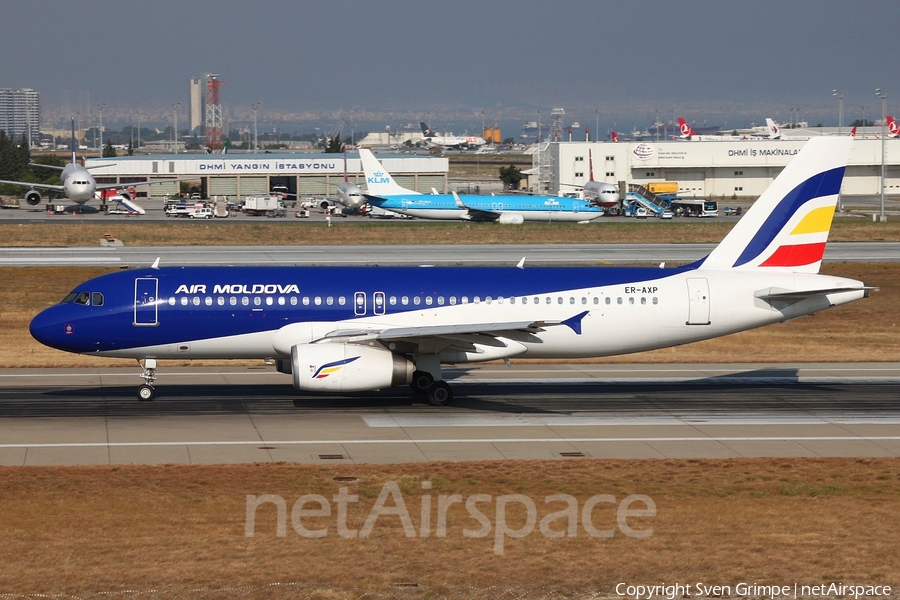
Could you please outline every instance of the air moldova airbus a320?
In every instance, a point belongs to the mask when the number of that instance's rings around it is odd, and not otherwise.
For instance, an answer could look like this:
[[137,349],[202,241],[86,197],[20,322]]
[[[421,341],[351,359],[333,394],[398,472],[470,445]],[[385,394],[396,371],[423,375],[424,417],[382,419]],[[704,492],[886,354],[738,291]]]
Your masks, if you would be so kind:
[[348,393],[408,384],[435,405],[450,402],[453,390],[442,379],[442,365],[518,357],[559,358],[608,356],[685,344],[796,318],[868,296],[863,282],[818,274],[852,140],[844,136],[811,140],[711,254],[696,263],[673,268],[596,267],[415,267],[149,267],[103,275],[79,285],[60,303],[44,310],[31,321],[31,335],[46,345],[73,353],[138,359],[144,369],[138,397],[152,399],[158,359],[213,358],[276,358],[277,370],[292,375],[294,387],[305,391]]

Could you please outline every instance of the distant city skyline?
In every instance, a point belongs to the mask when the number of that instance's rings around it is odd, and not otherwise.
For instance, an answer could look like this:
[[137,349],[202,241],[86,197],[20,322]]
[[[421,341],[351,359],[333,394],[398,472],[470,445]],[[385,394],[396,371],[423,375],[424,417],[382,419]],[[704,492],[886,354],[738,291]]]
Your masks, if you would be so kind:
[[900,45],[892,18],[896,4],[883,0],[848,3],[837,0],[756,1],[733,3],[705,0],[677,3],[664,0],[624,3],[578,0],[549,4],[536,0],[506,4],[463,0],[441,4],[400,0],[387,4],[355,0],[315,3],[280,0],[197,2],[122,3],[111,0],[87,2],[4,3],[5,22],[11,25],[0,39],[0,49],[9,57],[0,76],[0,88],[33,88],[40,93],[44,122],[65,121],[77,111],[83,120],[96,119],[97,105],[104,103],[104,125],[119,128],[137,120],[156,126],[165,125],[176,103],[181,103],[180,124],[187,126],[189,80],[206,72],[221,73],[226,122],[249,121],[253,103],[261,103],[259,123],[325,123],[339,119],[386,125],[430,119],[434,127],[463,122],[470,131],[480,128],[483,110],[485,122],[525,122],[560,106],[583,125],[605,131],[613,122],[622,130],[650,125],[657,114],[667,122],[676,114],[690,121],[745,127],[768,116],[784,122],[799,115],[813,124],[837,125],[839,103],[832,90],[842,90],[845,124],[856,118],[881,118],[881,105],[874,88],[888,88],[887,109],[900,98],[900,86],[891,89]]

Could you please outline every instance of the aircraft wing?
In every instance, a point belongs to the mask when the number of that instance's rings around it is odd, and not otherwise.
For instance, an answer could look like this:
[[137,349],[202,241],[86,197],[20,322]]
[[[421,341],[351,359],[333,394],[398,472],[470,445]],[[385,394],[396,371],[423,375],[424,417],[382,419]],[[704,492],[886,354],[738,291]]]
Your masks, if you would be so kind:
[[64,187],[61,185],[54,185],[38,183],[16,181],[0,180],[0,184],[10,184],[25,187],[50,190],[64,192]]
[[471,220],[476,221],[494,221],[500,218],[500,214],[499,212],[473,208],[466,205],[460,198],[457,192],[453,191],[452,194],[456,204],[460,208],[466,210]]
[[327,334],[316,342],[335,342],[364,344],[374,341],[402,344],[411,344],[439,349],[453,346],[470,345],[476,342],[483,345],[504,345],[495,338],[509,338],[520,341],[539,341],[532,335],[545,331],[547,327],[564,325],[581,335],[581,321],[587,315],[588,310],[562,321],[522,321],[406,327],[388,327],[381,329],[339,329]]

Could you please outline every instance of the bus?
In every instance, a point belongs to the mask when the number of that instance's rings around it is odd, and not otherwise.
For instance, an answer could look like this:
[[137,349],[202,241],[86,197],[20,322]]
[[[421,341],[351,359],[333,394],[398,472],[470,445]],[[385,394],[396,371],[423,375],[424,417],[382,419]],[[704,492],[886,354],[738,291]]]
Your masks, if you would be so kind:
[[693,217],[718,217],[718,206],[716,201],[708,200],[678,199],[671,202],[671,210],[676,216]]

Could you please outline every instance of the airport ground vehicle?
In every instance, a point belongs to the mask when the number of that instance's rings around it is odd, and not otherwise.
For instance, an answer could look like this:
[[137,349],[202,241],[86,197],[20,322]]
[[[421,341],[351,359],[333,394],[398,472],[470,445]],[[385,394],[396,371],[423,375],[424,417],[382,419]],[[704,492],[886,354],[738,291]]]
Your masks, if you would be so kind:
[[192,219],[202,218],[207,219],[213,218],[214,214],[212,209],[208,207],[201,208],[195,209],[187,215]]
[[258,216],[267,215],[272,211],[283,210],[284,208],[279,196],[269,195],[267,196],[248,196],[244,199],[243,210],[245,214]]

